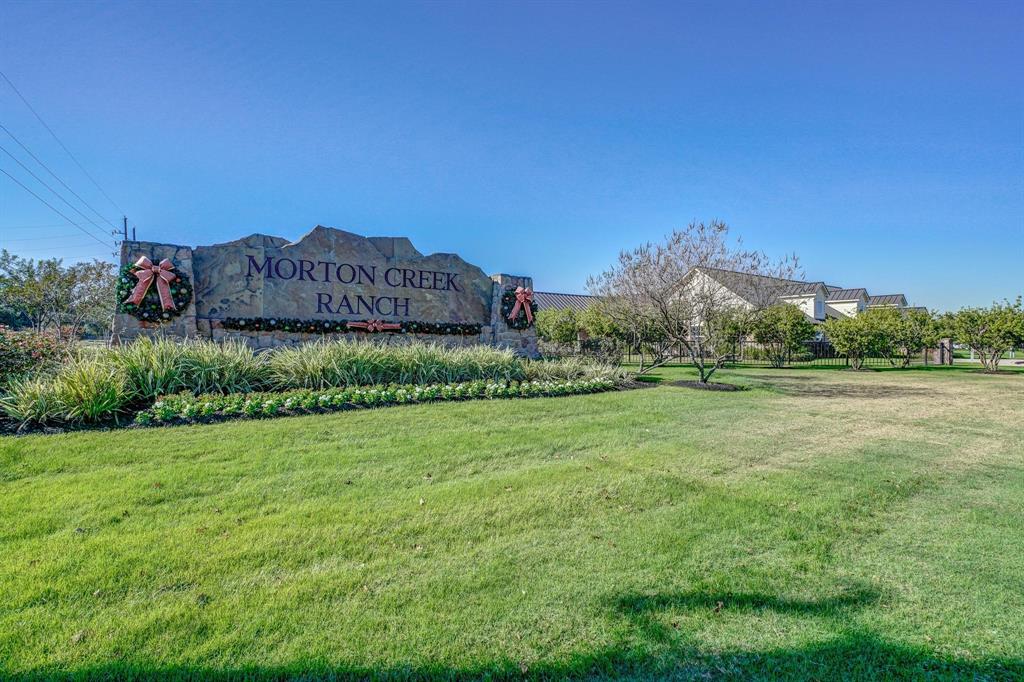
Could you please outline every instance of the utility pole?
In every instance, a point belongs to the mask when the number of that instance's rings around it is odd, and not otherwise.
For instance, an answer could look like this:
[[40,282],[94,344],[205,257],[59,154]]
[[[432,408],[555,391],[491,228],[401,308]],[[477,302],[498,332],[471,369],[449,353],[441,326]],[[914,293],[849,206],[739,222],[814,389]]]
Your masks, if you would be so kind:
[[136,241],[136,228],[133,224],[132,231],[132,241]]
[[127,217],[123,215],[123,237],[124,241],[128,241],[128,232]]

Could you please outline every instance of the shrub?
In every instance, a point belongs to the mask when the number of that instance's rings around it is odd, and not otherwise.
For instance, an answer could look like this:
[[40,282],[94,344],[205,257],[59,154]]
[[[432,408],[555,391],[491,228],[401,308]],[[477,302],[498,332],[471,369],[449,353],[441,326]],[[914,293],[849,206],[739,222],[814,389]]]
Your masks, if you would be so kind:
[[575,395],[611,390],[618,384],[614,378],[606,377],[564,381],[478,381],[424,385],[415,384],[354,387],[334,387],[319,389],[299,389],[273,393],[219,394],[195,396],[187,393],[162,398],[153,404],[152,408],[138,413],[135,422],[144,425],[205,419],[215,417],[269,417],[365,407],[382,407],[392,405],[441,401]]
[[269,376],[264,357],[254,355],[251,349],[242,342],[232,341],[217,343],[207,340],[178,341],[166,339],[141,338],[131,343],[110,351],[112,362],[121,368],[132,391],[141,398],[148,399],[185,390],[195,393],[218,392],[225,393],[258,390],[266,387]]
[[0,388],[17,378],[35,373],[49,371],[59,364],[60,360],[68,358],[70,348],[68,344],[60,341],[55,335],[27,330],[17,331],[0,325]]
[[411,344],[403,346],[383,346],[365,342],[345,341],[327,341],[301,346],[277,349],[268,355],[268,367],[271,384],[279,388],[318,388],[396,383],[403,384],[445,383],[480,379],[511,380],[524,378],[523,362],[509,350],[481,346],[450,348],[434,344]]
[[62,411],[62,418],[67,421],[79,421],[93,423],[117,416],[133,396],[128,386],[123,372],[106,358],[78,359],[63,368],[52,378],[53,390]]
[[612,364],[603,363],[584,357],[567,357],[554,360],[524,361],[525,379],[532,381],[560,381],[583,380],[598,378],[608,378],[619,381],[624,377],[624,371],[617,366]]
[[827,320],[824,324],[825,333],[837,352],[846,355],[853,369],[862,369],[865,358],[886,356],[893,345],[887,314],[882,310],[870,309],[849,318]]
[[955,313],[947,314],[940,322],[943,328],[955,341],[971,348],[978,356],[987,371],[998,371],[998,367],[1003,354],[1018,345],[1024,344],[1024,308],[1022,300],[1019,296],[1014,302],[1007,301],[1003,304],[994,303],[990,308],[964,308]]
[[576,314],[570,309],[550,309],[539,311],[536,317],[536,331],[540,340],[562,346],[571,346],[577,342],[580,329]]
[[757,315],[752,325],[753,338],[765,349],[773,367],[782,367],[793,353],[801,351],[805,343],[814,337],[815,327],[799,307],[791,304],[778,304],[766,308]]
[[80,422],[93,423],[116,417],[128,404],[133,396],[120,369],[102,357],[75,359],[51,376],[29,378],[13,381],[8,390],[8,394],[0,398],[0,411],[18,422],[44,425],[56,422]]
[[8,386],[6,395],[0,396],[0,411],[23,425],[29,423],[45,425],[62,420],[65,412],[57,397],[53,380],[43,377],[26,377],[13,380]]

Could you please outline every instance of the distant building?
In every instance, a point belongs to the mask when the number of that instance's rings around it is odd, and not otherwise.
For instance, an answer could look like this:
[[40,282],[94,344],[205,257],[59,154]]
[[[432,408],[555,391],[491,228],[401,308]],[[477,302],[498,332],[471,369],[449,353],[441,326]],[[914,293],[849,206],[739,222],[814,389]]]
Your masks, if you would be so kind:
[[[756,307],[779,302],[791,303],[800,308],[812,322],[821,323],[827,319],[852,317],[871,308],[909,309],[906,297],[902,294],[870,295],[865,288],[850,288],[818,282],[785,279],[706,267],[694,267],[684,278],[681,286],[705,286],[720,287],[731,295],[737,305]],[[597,297],[585,295],[548,292],[535,292],[534,297],[539,309],[567,309],[580,312],[591,306]]]

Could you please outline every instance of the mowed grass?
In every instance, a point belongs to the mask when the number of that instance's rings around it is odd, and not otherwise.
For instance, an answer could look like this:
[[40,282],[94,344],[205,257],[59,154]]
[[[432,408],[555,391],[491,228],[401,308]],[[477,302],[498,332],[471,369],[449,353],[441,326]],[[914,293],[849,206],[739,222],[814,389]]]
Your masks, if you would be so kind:
[[[1024,675],[1024,374],[987,375],[957,370],[870,372],[723,370],[715,377],[752,387],[734,394],[667,386],[583,397],[428,405],[216,425],[0,439],[0,679],[20,680],[74,677],[228,679],[406,678],[859,679],[1018,679]],[[684,369],[667,369],[662,376],[682,379]]]

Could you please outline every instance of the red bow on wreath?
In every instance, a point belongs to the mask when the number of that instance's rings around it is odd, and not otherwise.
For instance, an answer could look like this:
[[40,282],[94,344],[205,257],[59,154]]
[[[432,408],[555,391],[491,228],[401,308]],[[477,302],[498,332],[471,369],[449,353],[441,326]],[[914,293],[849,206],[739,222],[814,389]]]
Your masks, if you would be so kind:
[[508,320],[515,320],[521,308],[525,310],[526,316],[529,323],[533,323],[532,304],[532,298],[533,294],[532,289],[520,286],[515,289],[515,295],[516,301],[511,311],[507,317]]
[[350,328],[362,329],[368,333],[372,333],[380,331],[401,329],[401,324],[395,323],[387,323],[381,320],[369,320],[365,322],[348,322],[347,325]]
[[137,305],[141,304],[148,291],[151,283],[156,279],[157,289],[163,310],[172,310],[176,309],[173,299],[170,292],[169,283],[175,280],[177,276],[173,271],[174,267],[168,259],[162,259],[158,265],[154,265],[149,258],[142,256],[134,265],[138,269],[132,272],[139,280],[132,292],[125,302]]

